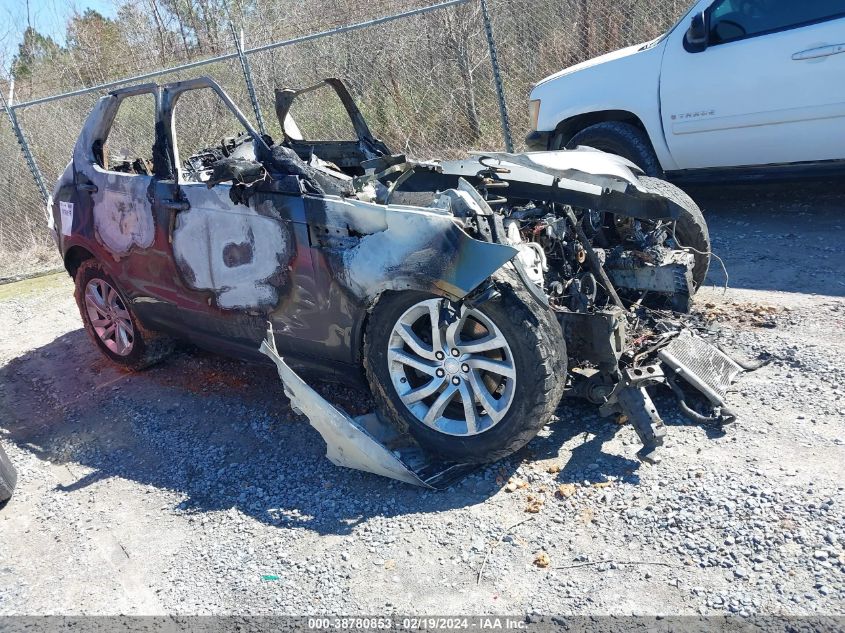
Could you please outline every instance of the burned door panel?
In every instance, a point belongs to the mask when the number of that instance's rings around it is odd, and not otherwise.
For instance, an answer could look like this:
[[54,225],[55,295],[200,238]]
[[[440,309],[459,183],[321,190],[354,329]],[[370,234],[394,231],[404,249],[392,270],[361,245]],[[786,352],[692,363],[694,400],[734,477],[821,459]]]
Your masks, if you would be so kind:
[[213,305],[223,310],[241,310],[267,312],[279,303],[280,293],[285,293],[287,265],[293,254],[290,231],[287,225],[279,220],[262,214],[252,206],[234,205],[229,201],[229,185],[218,185],[211,189],[199,184],[183,185],[182,190],[190,208],[178,214],[173,235],[173,246],[176,263],[184,282],[193,289],[210,291],[213,295]]
[[[86,123],[74,149],[75,180],[77,189],[90,195],[96,239],[116,261],[128,255],[133,248],[146,249],[153,245],[155,231],[149,190],[153,179],[152,168],[153,143],[157,111],[157,88],[153,86],[141,86],[125,91],[117,92],[100,100]],[[130,129],[125,119],[131,119],[133,124]]]
[[[214,179],[213,163],[219,158],[231,156],[248,161],[255,157],[253,143],[263,143],[244,116],[218,86],[206,77],[162,86],[161,121],[175,180],[171,194],[158,200],[161,208],[172,208],[170,235],[173,262],[178,284],[204,299],[180,306],[180,317],[189,335],[198,345],[240,347],[260,341],[268,313],[280,302],[288,287],[287,265],[293,254],[290,228],[275,215],[261,212],[254,204],[236,204],[230,197],[232,186]],[[201,121],[214,121],[217,127],[197,123]]]
[[[174,330],[177,324],[174,320],[175,304],[190,300],[179,294],[174,284],[175,272],[171,266],[167,232],[169,215],[162,215],[155,205],[157,190],[169,175],[160,161],[153,161],[160,101],[158,86],[149,84],[115,91],[99,100],[86,121],[74,148],[72,163],[56,187],[56,191],[67,191],[70,179],[75,190],[73,241],[91,251],[106,267],[119,284],[142,322],[151,327]],[[124,107],[129,115],[123,117]]]
[[151,176],[118,174],[105,172],[94,167],[93,172],[88,172],[89,180],[98,188],[92,195],[94,225],[96,237],[116,260],[128,255],[133,248],[146,249],[153,245],[155,233],[152,209],[148,194],[152,180]]

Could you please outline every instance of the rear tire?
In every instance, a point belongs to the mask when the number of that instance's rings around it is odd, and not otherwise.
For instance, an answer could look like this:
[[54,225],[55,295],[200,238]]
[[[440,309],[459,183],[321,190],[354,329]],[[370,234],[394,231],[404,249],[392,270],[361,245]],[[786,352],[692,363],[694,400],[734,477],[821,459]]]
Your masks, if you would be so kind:
[[[407,430],[425,450],[449,460],[465,463],[482,463],[502,459],[527,444],[550,419],[563,393],[567,362],[564,339],[559,325],[551,311],[539,306],[511,271],[503,269],[494,276],[499,295],[479,305],[480,319],[490,322],[506,341],[507,352],[500,357],[511,363],[514,374],[513,383],[508,387],[508,377],[501,380],[494,395],[499,410],[495,414],[498,420],[484,427],[493,418],[478,400],[479,432],[472,433],[467,423],[465,433],[446,431],[454,429],[446,407],[442,416],[427,425],[419,416],[419,404],[406,405],[398,392],[395,366],[396,329],[403,318],[422,303],[438,297],[416,291],[384,294],[374,308],[367,327],[364,350],[366,375],[379,410],[402,431]],[[445,375],[442,390],[448,388],[451,381],[472,383],[474,368],[467,374]],[[462,397],[456,396],[448,406],[458,411],[457,418],[468,416]],[[433,392],[422,405],[434,409],[440,392]],[[460,339],[468,344],[460,350],[467,350],[473,341],[492,336],[490,327],[482,326],[488,331],[477,339]],[[475,386],[486,385],[490,375],[478,370],[483,379],[476,379]],[[421,384],[438,380],[421,375]],[[428,340],[426,349],[440,350]],[[469,354],[467,364],[479,357]],[[474,394],[478,390],[459,392]],[[438,360],[429,361],[436,367]]]
[[144,328],[133,312],[130,304],[114,280],[105,270],[101,263],[95,259],[86,259],[79,267],[75,276],[75,297],[85,329],[94,343],[106,357],[114,363],[131,370],[144,369],[164,359],[173,349],[172,339]]
[[[617,121],[606,121],[588,127],[575,134],[566,144],[566,149],[573,149],[580,145],[587,146],[626,158],[642,169],[645,174],[653,177],[662,178],[664,174],[652,145],[647,135],[643,130],[628,123]],[[563,139],[559,138],[555,146],[560,149]]]

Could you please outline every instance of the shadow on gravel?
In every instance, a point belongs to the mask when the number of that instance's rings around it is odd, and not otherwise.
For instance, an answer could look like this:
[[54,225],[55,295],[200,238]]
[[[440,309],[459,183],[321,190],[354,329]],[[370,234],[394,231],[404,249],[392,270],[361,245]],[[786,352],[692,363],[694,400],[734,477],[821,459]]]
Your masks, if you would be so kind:
[[570,457],[562,467],[556,479],[561,483],[574,483],[579,482],[600,483],[614,479],[635,484],[639,483],[640,461],[603,451],[603,443],[612,440],[621,427],[611,418],[604,418],[597,416],[597,406],[581,400],[563,400],[557,411],[559,421],[550,426],[551,434],[547,437],[539,437],[530,443],[527,449],[532,451],[534,459],[553,459],[558,457],[562,445],[576,438],[582,440],[570,452]]
[[[68,477],[55,488],[70,495],[91,486],[96,494],[114,494],[110,488],[97,486],[106,479],[121,478],[175,493],[175,508],[192,514],[236,509],[262,522],[281,527],[300,527],[322,533],[344,534],[366,517],[436,512],[481,503],[500,490],[522,461],[551,459],[560,464],[563,444],[577,439],[558,476],[559,482],[603,482],[610,478],[638,484],[639,461],[604,452],[602,446],[622,428],[611,419],[598,417],[595,405],[580,401],[564,401],[558,409],[559,420],[512,458],[483,468],[445,492],[431,492],[364,473],[336,467],[325,458],[325,445],[317,432],[292,412],[273,367],[243,363],[195,350],[179,352],[166,362],[141,373],[123,373],[99,355],[82,330],[76,330],[9,362],[0,372],[0,415],[9,440],[54,464],[65,465]],[[317,385],[324,396],[356,415],[372,406],[366,393],[336,385]],[[691,424],[679,415],[670,397],[658,402],[668,424]],[[91,471],[80,474],[76,463]]]
[[[714,253],[723,259],[729,273],[731,287],[756,290],[809,293],[840,297],[845,296],[845,197],[845,182],[796,181],[772,184],[690,187],[686,190],[701,207],[708,222]],[[719,262],[713,260],[707,282],[720,287],[725,281]]]
[[[107,480],[118,477],[175,494],[173,505],[181,511],[197,514],[235,509],[262,522],[281,527],[300,527],[322,533],[344,534],[367,517],[436,512],[482,502],[502,488],[497,478],[507,478],[517,466],[515,459],[483,469],[446,492],[434,493],[372,475],[333,466],[325,457],[325,442],[306,420],[292,412],[274,367],[248,364],[193,350],[179,352],[163,364],[139,373],[124,373],[101,357],[82,330],[73,331],[10,362],[0,370],[0,424],[6,431],[5,439],[62,468],[55,469],[58,490],[71,495],[87,488],[94,494],[113,495],[114,487],[100,485]],[[323,395],[355,415],[371,407],[367,394],[337,385],[316,385]]]

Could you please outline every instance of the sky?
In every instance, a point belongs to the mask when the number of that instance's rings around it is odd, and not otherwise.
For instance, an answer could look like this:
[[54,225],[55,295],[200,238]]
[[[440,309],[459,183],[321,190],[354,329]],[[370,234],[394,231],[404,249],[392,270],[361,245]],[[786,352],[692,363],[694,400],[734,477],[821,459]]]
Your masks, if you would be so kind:
[[[63,45],[67,19],[76,12],[82,13],[89,8],[94,9],[108,17],[115,17],[115,8],[113,0],[29,0],[29,15],[32,26],[41,33],[48,35]],[[27,0],[0,0],[0,52],[4,66],[8,66],[12,56],[16,53],[24,31],[27,26]]]

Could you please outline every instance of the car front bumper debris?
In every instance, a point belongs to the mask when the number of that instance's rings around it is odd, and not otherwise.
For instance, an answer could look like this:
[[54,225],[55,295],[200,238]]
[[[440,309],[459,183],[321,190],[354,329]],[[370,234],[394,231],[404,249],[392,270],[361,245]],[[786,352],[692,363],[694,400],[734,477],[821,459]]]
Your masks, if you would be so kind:
[[[658,463],[666,431],[664,423],[648,391],[651,386],[666,385],[675,393],[682,413],[693,421],[723,424],[734,421],[736,416],[725,406],[726,391],[745,369],[720,349],[708,342],[688,328],[682,326],[663,335],[660,342],[645,352],[637,366],[620,369],[620,378],[613,388],[602,390],[602,386],[582,381],[566,395],[585,398],[599,405],[601,416],[614,416],[632,424],[643,445],[637,456],[646,463]],[[268,327],[266,337],[259,350],[275,363],[286,394],[294,410],[305,416],[326,442],[328,459],[336,465],[372,473],[430,489],[445,489],[477,469],[478,465],[449,462],[435,458],[423,451],[408,434],[403,434],[375,412],[352,417],[322,397],[285,363],[276,348],[272,327]],[[712,415],[699,414],[686,400],[690,397],[677,380],[704,396],[712,408]],[[618,339],[620,331],[612,326],[603,330],[609,338]],[[614,344],[611,339],[607,347],[613,350]]]
[[407,483],[431,489],[442,489],[461,479],[478,467],[474,464],[459,464],[431,458],[408,436],[401,434],[375,412],[353,417],[334,406],[322,397],[288,366],[277,351],[272,328],[268,328],[267,336],[259,350],[275,363],[285,392],[294,410],[305,416],[326,442],[328,459],[336,465],[372,473]]

